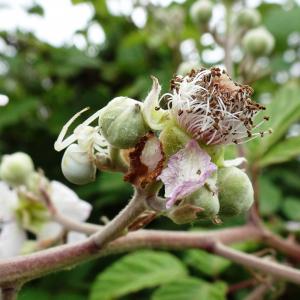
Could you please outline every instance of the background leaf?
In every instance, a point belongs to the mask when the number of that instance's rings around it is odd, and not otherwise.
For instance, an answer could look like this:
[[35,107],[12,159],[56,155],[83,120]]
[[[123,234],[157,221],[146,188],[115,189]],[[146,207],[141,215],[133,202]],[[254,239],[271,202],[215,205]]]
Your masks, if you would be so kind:
[[300,200],[296,198],[292,197],[287,197],[289,198],[286,198],[283,204],[283,208],[282,209],[287,218],[294,221],[300,221]]
[[119,297],[145,288],[149,288],[176,280],[176,279],[185,277],[187,275],[187,271],[183,264],[174,256],[168,253],[151,251],[140,251],[128,255],[116,262],[97,277],[92,287],[90,298],[92,300],[106,300],[115,299]]
[[296,137],[292,137],[285,140],[277,144],[268,151],[259,162],[259,166],[261,167],[265,167],[272,164],[282,163],[288,161],[292,159],[296,156],[300,155],[300,137],[298,136]]
[[264,137],[263,139],[258,138],[247,144],[249,161],[259,164],[261,159],[262,161],[265,155],[270,151],[271,147],[277,143],[286,133],[289,127],[295,122],[300,119],[300,100],[299,96],[300,92],[300,88],[296,84],[291,84],[283,87],[279,89],[276,93],[272,101],[266,106],[267,110],[260,115],[260,119],[264,115],[270,116],[270,120],[264,123],[258,131],[266,131],[270,128],[272,129],[273,133]]
[[226,286],[223,282],[219,282],[212,284],[206,282],[195,278],[189,277],[180,280],[163,286],[154,292],[151,300],[226,300]]

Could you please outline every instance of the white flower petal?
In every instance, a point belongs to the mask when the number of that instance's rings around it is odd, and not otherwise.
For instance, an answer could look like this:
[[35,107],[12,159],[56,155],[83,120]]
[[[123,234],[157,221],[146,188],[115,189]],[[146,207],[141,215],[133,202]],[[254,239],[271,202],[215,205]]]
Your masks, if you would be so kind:
[[15,190],[11,190],[8,185],[4,182],[0,182],[0,208],[1,206],[0,213],[0,221],[7,221],[13,218],[14,212],[14,208],[17,206],[18,200],[17,194]]
[[161,109],[161,108],[157,110],[159,106],[159,94],[160,96],[161,87],[157,79],[158,78],[156,78],[152,76],[153,83],[152,88],[150,92],[146,98],[144,102],[143,108],[142,110],[143,116],[146,122],[151,129],[155,130],[159,130],[163,129],[164,126],[164,122],[168,119],[168,111]]
[[85,234],[73,231],[72,231],[68,233],[67,238],[67,242],[68,244],[72,244],[77,243],[83,241],[87,238],[87,235]]
[[89,203],[82,200],[78,197],[76,193],[61,183],[56,181],[51,181],[51,198],[54,204],[58,211],[68,217],[73,218],[78,221],[85,221],[89,217],[92,207]]
[[179,199],[181,199],[191,194],[202,186],[217,168],[215,164],[212,163],[209,155],[204,151],[203,151],[195,140],[191,140],[186,146],[186,147],[170,157],[167,167],[162,172],[158,178],[162,180],[165,185],[165,195],[168,199],[166,207],[169,208]]
[[20,254],[22,247],[26,240],[26,235],[22,228],[16,223],[15,222],[11,222],[4,225],[0,234],[0,258],[7,258],[15,256]]
[[55,239],[62,234],[63,228],[60,224],[53,222],[48,222],[44,224],[42,228],[39,232],[37,238],[39,241],[46,240],[50,240]]

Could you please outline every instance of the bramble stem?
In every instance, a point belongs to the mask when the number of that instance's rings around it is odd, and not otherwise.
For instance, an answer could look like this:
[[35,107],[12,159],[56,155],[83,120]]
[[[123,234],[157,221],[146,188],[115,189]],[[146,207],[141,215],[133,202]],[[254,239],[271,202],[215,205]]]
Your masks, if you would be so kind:
[[118,236],[123,234],[124,229],[126,230],[129,225],[142,213],[146,210],[145,201],[148,195],[141,192],[137,190],[127,206],[110,222],[101,230],[96,233],[90,237],[97,247],[102,248],[104,245],[118,237]]
[[253,256],[254,255],[247,254],[228,247],[220,243],[216,243],[214,247],[212,252],[216,254],[229,259],[244,266],[258,270],[266,274],[270,274],[277,278],[285,279],[300,285],[300,271],[290,267],[282,265],[272,261]]
[[18,295],[19,290],[21,285],[17,284],[18,285],[13,285],[5,287],[4,286],[1,290],[0,288],[0,299],[3,300],[16,300]]
[[16,257],[8,260],[4,260],[0,261],[0,286],[7,286],[10,282],[21,281],[27,281],[67,267],[71,267],[83,262],[102,256],[145,248],[154,248],[178,250],[193,248],[200,248],[214,253],[227,258],[242,265],[258,270],[264,273],[271,274],[289,281],[300,284],[300,271],[286,266],[234,250],[223,245],[240,241],[244,241],[250,239],[255,240],[259,240],[262,234],[261,230],[252,225],[247,225],[242,227],[219,230],[207,232],[190,232],[143,230],[130,233],[126,236],[120,237],[106,246],[99,247],[93,240],[94,236],[83,242],[78,243],[74,245],[65,245],[53,248],[28,255]]

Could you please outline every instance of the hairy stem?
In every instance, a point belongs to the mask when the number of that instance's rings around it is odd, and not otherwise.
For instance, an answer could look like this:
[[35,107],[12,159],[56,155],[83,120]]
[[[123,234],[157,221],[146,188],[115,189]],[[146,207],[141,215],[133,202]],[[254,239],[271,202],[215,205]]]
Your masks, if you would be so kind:
[[18,295],[18,293],[20,289],[21,285],[17,284],[15,285],[6,286],[1,289],[0,290],[0,299],[3,300],[16,300]]
[[261,239],[261,232],[256,226],[247,225],[239,228],[226,229],[208,232],[178,232],[166,231],[144,230],[130,233],[126,236],[120,237],[106,246],[100,247],[94,243],[93,236],[89,239],[83,242],[72,245],[66,245],[53,248],[29,255],[13,258],[9,260],[2,260],[0,263],[0,286],[6,286],[11,282],[20,281],[24,281],[39,277],[49,273],[73,266],[78,264],[101,256],[135,250],[145,248],[156,248],[178,250],[193,248],[200,248],[224,257],[242,265],[258,270],[266,274],[270,274],[289,281],[300,284],[300,271],[283,265],[234,250],[223,245],[228,244],[249,239]]
[[286,266],[264,259],[232,249],[220,243],[216,243],[213,248],[212,252],[221,256],[229,259],[244,266],[258,270],[266,274],[270,274],[277,278],[284,279],[295,283],[300,285],[300,271],[290,267]]
[[139,191],[136,191],[135,194],[127,206],[110,222],[101,230],[92,235],[91,238],[95,244],[99,247],[103,247],[107,243],[113,240],[120,235],[122,235],[129,225],[142,213],[146,210],[145,199],[146,201],[147,195]]
[[224,243],[232,243],[249,239],[259,239],[260,233],[255,227],[247,225],[243,227],[219,230],[208,232],[175,232],[165,231],[143,230],[130,233],[126,236],[123,236],[105,246],[100,250],[99,246],[95,245],[92,237],[82,242],[72,245],[64,245],[55,247],[30,254],[0,261],[0,286],[6,286],[13,282],[20,281],[27,281],[65,268],[72,267],[80,263],[105,255],[120,253],[131,250],[151,247],[176,249],[199,248],[205,248],[213,240],[217,239]]

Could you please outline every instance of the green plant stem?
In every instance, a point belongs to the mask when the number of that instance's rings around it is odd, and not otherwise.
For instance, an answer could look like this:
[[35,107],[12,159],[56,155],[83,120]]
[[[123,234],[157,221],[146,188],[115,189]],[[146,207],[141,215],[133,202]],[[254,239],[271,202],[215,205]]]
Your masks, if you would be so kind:
[[226,28],[224,46],[224,51],[225,53],[224,62],[228,75],[234,77],[233,70],[233,65],[231,53],[232,48],[233,44],[232,46],[231,26],[232,20],[231,21],[232,16],[231,11],[231,6],[232,5],[229,4],[225,5],[226,10],[225,15],[225,24]]

